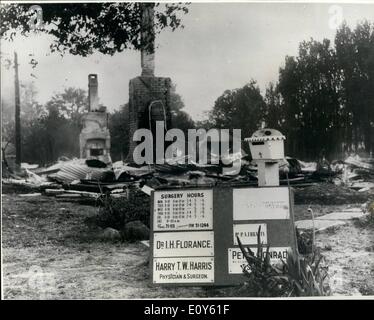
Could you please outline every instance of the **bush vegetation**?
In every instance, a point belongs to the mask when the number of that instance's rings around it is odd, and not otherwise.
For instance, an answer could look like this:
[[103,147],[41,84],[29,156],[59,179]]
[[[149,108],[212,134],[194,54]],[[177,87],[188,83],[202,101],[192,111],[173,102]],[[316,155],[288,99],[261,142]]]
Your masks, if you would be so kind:
[[[326,280],[328,275],[326,266],[322,266],[323,257],[318,250],[314,250],[311,254],[302,256],[297,252],[289,252],[286,261],[282,260],[278,264],[274,265],[270,262],[269,245],[265,248],[258,235],[257,253],[256,254],[248,247],[244,247],[238,236],[238,243],[247,263],[243,268],[243,273],[248,279],[244,286],[246,290],[251,296],[264,297],[291,297],[314,296],[325,296],[331,294],[330,289]],[[261,226],[257,233],[260,235]]]
[[124,198],[114,198],[106,194],[102,194],[98,201],[99,201],[99,213],[94,219],[95,224],[102,228],[110,227],[121,231],[127,223],[133,221],[140,221],[149,228],[150,222],[150,198],[142,192],[136,189],[132,189],[128,194],[128,197]]

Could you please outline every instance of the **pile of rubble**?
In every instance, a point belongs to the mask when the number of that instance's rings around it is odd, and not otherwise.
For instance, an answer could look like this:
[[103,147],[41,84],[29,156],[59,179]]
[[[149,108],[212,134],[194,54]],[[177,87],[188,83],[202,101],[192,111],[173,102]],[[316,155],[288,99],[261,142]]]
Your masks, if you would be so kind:
[[[54,196],[58,198],[73,199],[87,198],[96,200],[102,193],[114,197],[128,197],[129,190],[135,187],[140,189],[149,195],[154,188],[161,187],[181,187],[229,185],[234,187],[240,185],[257,185],[257,167],[254,163],[243,158],[240,172],[234,175],[224,174],[222,165],[202,165],[194,162],[185,164],[189,161],[184,157],[161,164],[139,166],[119,161],[108,165],[99,160],[73,159],[61,159],[51,166],[40,168],[36,165],[23,164],[17,174],[3,168],[3,189],[11,188]],[[345,190],[349,189],[363,193],[374,193],[374,159],[365,159],[356,157],[349,157],[343,161],[336,161],[330,164],[324,165],[313,162],[304,162],[287,156],[280,165],[280,185],[288,184],[298,188],[307,188],[320,185],[321,182],[332,182]]]
[[255,184],[256,180],[251,174],[238,176],[226,176],[222,174],[222,167],[217,165],[181,164],[183,159],[160,165],[160,164],[141,166],[127,164],[120,161],[108,165],[98,160],[72,159],[62,159],[51,166],[44,168],[40,168],[34,165],[22,164],[21,169],[15,173],[10,170],[3,170],[3,189],[26,190],[36,193],[42,193],[60,198],[77,198],[81,197],[97,199],[100,195],[104,193],[113,197],[127,197],[130,188],[136,187],[148,194],[155,188],[159,186],[188,186],[215,185],[220,182],[235,181],[246,181]]
[[343,168],[341,176],[341,182],[348,187],[359,192],[364,192],[368,191],[372,193],[374,192],[374,158],[361,158],[358,156],[349,156],[344,162]]

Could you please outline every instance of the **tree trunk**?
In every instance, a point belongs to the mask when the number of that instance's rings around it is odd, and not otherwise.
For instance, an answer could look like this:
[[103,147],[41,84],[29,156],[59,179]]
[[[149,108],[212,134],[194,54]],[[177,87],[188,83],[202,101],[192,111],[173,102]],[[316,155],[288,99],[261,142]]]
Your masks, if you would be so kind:
[[16,158],[16,164],[20,165],[21,163],[21,131],[20,112],[20,97],[19,84],[18,65],[18,61],[17,54],[18,53],[14,52],[14,56],[15,80],[15,136]]

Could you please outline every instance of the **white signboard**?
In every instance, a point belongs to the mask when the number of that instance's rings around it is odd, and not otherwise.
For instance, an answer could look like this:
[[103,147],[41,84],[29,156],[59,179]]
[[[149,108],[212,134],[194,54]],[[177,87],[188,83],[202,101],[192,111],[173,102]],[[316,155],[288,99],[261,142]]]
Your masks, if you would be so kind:
[[[228,266],[229,274],[241,274],[243,271],[243,267],[247,267],[247,262],[243,254],[239,248],[228,248]],[[282,259],[286,261],[290,247],[270,247],[269,250],[270,258],[270,262],[275,264]],[[257,255],[257,248],[251,248],[255,255]],[[266,248],[264,248],[264,252],[266,252]]]
[[174,258],[154,258],[153,263],[153,283],[160,283],[214,283],[214,257],[176,257]]
[[153,257],[165,257],[206,256],[214,256],[214,231],[194,231],[192,232],[178,232],[154,233],[153,250]]
[[237,237],[240,237],[239,238],[243,245],[253,245],[257,244],[258,231],[259,227],[260,226],[261,226],[260,235],[260,240],[263,244],[267,244],[267,228],[266,224],[262,223],[263,224],[235,224],[233,225],[233,229],[234,245],[238,245]]
[[282,187],[270,187],[268,188],[257,188],[233,189],[233,220],[253,220],[286,219],[290,219],[289,196],[288,188]]
[[154,214],[153,231],[159,231],[188,230],[206,230],[213,229],[213,190],[178,190],[173,191],[154,191]]

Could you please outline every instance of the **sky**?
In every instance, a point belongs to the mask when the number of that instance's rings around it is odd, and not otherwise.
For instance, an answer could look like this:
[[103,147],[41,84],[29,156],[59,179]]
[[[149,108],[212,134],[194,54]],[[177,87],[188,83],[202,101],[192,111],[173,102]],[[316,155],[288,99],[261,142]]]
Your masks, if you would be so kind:
[[[183,17],[184,29],[173,31],[165,30],[157,36],[156,65],[155,75],[169,77],[176,85],[176,91],[181,95],[185,105],[185,110],[196,120],[203,119],[205,111],[211,110],[216,99],[226,90],[242,87],[252,79],[256,80],[263,94],[268,83],[277,81],[279,68],[284,65],[285,56],[297,56],[299,43],[304,40],[328,38],[333,41],[336,32],[335,28],[341,17],[352,27],[364,19],[374,22],[374,4],[337,4],[341,9],[335,7],[331,4],[309,3],[191,3],[189,7],[189,13]],[[62,57],[56,53],[50,53],[49,46],[51,39],[44,35],[33,35],[27,38],[19,37],[12,43],[1,41],[1,50],[4,58],[12,58],[14,49],[18,52],[20,78],[21,82],[33,82],[38,91],[37,100],[41,103],[48,101],[54,93],[62,92],[66,87],[77,87],[87,90],[88,82],[87,78],[90,73],[98,74],[100,102],[107,106],[109,111],[117,109],[128,101],[129,80],[140,75],[140,52],[126,51],[110,56],[96,53],[86,58],[78,56],[66,55]],[[12,101],[14,94],[14,71],[1,68],[1,92],[3,100]],[[31,69],[29,53],[39,62],[35,69]]]

